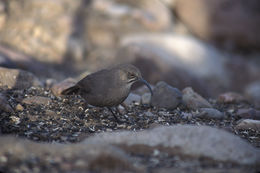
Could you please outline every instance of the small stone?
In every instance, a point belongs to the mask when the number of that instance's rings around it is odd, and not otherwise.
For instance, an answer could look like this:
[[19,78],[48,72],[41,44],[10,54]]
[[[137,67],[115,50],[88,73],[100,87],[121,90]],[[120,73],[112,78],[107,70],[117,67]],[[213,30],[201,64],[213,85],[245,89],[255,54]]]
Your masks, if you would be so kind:
[[236,126],[235,129],[240,130],[244,130],[253,129],[257,131],[260,131],[260,120],[244,119],[240,121],[239,122]]
[[[146,93],[150,93],[149,88],[148,90],[147,86],[143,85],[140,87],[139,87],[133,91],[133,93],[138,95],[142,95]],[[150,84],[151,89],[153,90],[154,88],[154,86]]]
[[58,83],[54,84],[51,88],[52,93],[57,96],[60,96],[63,91],[75,85],[76,84],[76,80],[72,78],[68,78]]
[[148,111],[144,113],[145,116],[150,117],[155,117],[156,115],[149,111]]
[[193,114],[191,113],[182,112],[181,114],[182,118],[187,120],[191,120],[193,116]]
[[19,123],[21,122],[19,117],[14,116],[10,116],[11,121],[17,125],[17,124],[21,124]]
[[50,79],[46,79],[45,83],[45,87],[49,89],[55,84],[58,82],[54,79],[48,78]]
[[24,108],[21,104],[17,104],[16,109],[16,111],[23,111],[24,109]]
[[220,95],[219,95],[217,100],[219,101],[217,102],[224,103],[238,103],[244,101],[246,101],[246,99],[241,95],[237,93],[233,92],[226,92],[228,93],[224,93]]
[[159,108],[174,109],[181,103],[182,98],[182,94],[178,89],[173,87],[169,85],[165,82],[162,81],[157,83],[153,91],[153,95],[151,99],[151,105]]
[[199,112],[198,117],[204,118],[215,119],[221,119],[225,118],[225,114],[216,109],[212,108],[201,108],[200,110],[200,114]]
[[188,88],[183,89],[182,94],[183,92],[183,103],[190,109],[196,110],[200,108],[212,108],[211,104],[205,99],[197,93],[193,91],[194,90],[190,87],[186,87]]
[[40,105],[46,105],[50,104],[51,100],[51,99],[47,97],[37,96],[31,96],[33,97],[29,97],[22,100],[22,104],[23,103],[31,105],[33,104]]
[[9,104],[5,95],[1,93],[0,94],[0,110],[10,113],[14,111],[13,110],[11,106]]
[[121,105],[120,104],[117,108],[117,110],[118,110],[120,114],[125,114],[126,113],[126,109]]
[[53,118],[58,116],[57,113],[51,110],[47,110],[46,109],[45,114],[48,116],[46,117]]
[[141,102],[143,105],[147,104],[145,105],[150,105],[151,101],[151,93],[144,93],[141,98]]
[[140,104],[141,98],[142,97],[136,94],[130,93],[126,99],[123,103],[127,106],[129,106],[133,104],[133,103],[137,103]]
[[250,119],[260,120],[260,111],[256,110],[252,108],[248,108],[250,109],[238,109],[236,115],[241,118]]

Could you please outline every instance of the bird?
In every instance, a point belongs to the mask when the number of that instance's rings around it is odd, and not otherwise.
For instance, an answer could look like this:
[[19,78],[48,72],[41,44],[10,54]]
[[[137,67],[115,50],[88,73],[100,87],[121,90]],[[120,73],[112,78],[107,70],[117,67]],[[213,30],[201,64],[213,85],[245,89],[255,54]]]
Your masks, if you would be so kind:
[[81,96],[85,100],[87,104],[98,107],[107,107],[110,111],[116,120],[119,121],[119,120],[111,108],[117,106],[123,102],[128,96],[131,90],[131,87],[134,83],[139,81],[146,85],[153,96],[153,92],[151,87],[147,81],[143,79],[140,70],[132,64],[121,64],[111,68],[98,71],[88,75],[82,79],[73,86],[68,88],[61,92],[62,95],[68,95],[77,94]]

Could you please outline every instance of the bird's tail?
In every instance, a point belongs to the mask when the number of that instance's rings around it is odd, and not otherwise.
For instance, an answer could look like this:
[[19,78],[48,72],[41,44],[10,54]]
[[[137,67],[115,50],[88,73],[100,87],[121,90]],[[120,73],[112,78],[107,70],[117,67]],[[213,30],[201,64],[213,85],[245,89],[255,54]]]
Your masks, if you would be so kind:
[[71,87],[67,89],[66,89],[60,93],[63,95],[67,95],[78,94],[79,90],[79,87],[76,85]]

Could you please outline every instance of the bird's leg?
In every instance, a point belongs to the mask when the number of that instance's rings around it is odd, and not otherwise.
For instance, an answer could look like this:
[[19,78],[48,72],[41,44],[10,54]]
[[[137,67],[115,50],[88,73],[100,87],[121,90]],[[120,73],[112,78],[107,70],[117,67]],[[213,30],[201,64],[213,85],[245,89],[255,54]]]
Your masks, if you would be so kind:
[[111,108],[112,107],[107,107],[110,111],[116,120],[117,122],[121,122],[117,117]]

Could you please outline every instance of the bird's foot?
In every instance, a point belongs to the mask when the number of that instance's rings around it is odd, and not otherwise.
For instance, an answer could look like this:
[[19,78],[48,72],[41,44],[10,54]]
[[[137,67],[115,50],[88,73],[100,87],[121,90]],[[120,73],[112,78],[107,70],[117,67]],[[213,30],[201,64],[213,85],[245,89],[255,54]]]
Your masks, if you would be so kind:
[[109,109],[113,116],[115,120],[119,123],[124,123],[124,121],[120,120],[113,111],[111,107],[106,107]]

